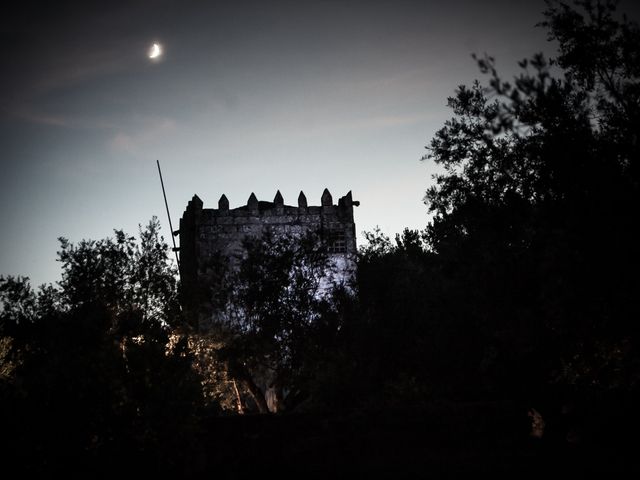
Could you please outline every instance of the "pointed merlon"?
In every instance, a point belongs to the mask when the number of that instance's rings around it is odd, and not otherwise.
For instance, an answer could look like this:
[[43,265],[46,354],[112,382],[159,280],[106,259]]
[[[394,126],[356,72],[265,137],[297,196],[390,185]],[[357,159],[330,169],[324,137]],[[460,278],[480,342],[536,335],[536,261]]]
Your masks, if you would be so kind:
[[298,198],[298,204],[299,208],[306,208],[307,206],[307,199],[303,191],[301,191]]
[[276,207],[280,207],[284,205],[283,197],[282,196],[279,190],[278,190],[274,198],[273,203],[274,203]]
[[332,197],[330,193],[327,188],[325,188],[321,198],[321,205],[324,206],[330,206],[333,204],[332,201]]
[[202,200],[196,195],[193,195],[192,199],[188,202],[188,207],[186,208],[202,208],[203,204]]
[[353,203],[352,194],[352,193],[350,190],[344,198],[345,200],[345,204],[347,207],[351,207]]
[[247,206],[251,209],[253,210],[257,210],[258,208],[259,207],[257,198],[253,192],[252,192],[248,200]]
[[218,209],[222,211],[226,211],[229,210],[229,202],[225,194],[223,194],[220,198],[218,202]]

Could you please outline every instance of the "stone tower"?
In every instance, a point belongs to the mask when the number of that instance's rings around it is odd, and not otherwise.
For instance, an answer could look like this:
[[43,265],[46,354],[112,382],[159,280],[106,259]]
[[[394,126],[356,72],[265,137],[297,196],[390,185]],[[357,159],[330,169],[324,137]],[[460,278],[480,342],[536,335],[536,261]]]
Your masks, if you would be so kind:
[[[336,206],[329,191],[325,189],[322,195],[320,206],[309,206],[303,191],[299,193],[297,206],[285,205],[281,192],[277,192],[272,202],[259,201],[253,192],[245,205],[230,210],[228,198],[223,193],[218,202],[218,209],[204,208],[202,200],[195,194],[189,202],[180,221],[180,273],[185,292],[196,292],[212,282],[211,273],[208,269],[212,258],[218,255],[234,258],[242,253],[243,240],[248,236],[260,237],[267,227],[276,235],[280,234],[290,236],[303,235],[308,232],[317,233],[326,246],[332,262],[344,279],[348,280],[355,273],[356,241],[353,207],[360,203],[353,201],[351,192],[340,198]],[[206,301],[194,299],[199,309],[206,309]]]

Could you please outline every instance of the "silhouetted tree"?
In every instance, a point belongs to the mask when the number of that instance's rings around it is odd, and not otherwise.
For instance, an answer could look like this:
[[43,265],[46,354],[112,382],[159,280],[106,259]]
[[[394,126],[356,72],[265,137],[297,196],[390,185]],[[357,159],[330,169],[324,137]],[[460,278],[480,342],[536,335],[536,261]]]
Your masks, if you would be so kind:
[[552,382],[593,387],[635,389],[638,385],[638,319],[639,307],[633,299],[640,286],[637,273],[639,236],[633,227],[640,202],[638,174],[640,119],[640,33],[637,24],[616,16],[614,3],[583,1],[573,7],[561,2],[549,2],[542,25],[549,29],[549,38],[559,44],[558,58],[548,61],[540,54],[520,63],[523,72],[510,83],[501,79],[490,56],[478,60],[481,71],[489,75],[489,85],[461,86],[449,103],[455,115],[432,139],[425,159],[435,161],[445,169],[424,197],[434,217],[426,232],[429,248],[436,253],[451,291],[445,294],[450,316],[463,322],[470,341],[461,355],[482,369],[493,388],[534,390]]
[[231,267],[225,281],[227,291],[218,313],[224,344],[218,355],[225,361],[230,375],[245,386],[259,411],[264,412],[290,408],[308,396],[309,385],[316,370],[315,362],[337,333],[339,326],[332,299],[339,281],[334,278],[335,268],[322,243],[315,234],[278,236],[266,229],[261,237],[245,239],[244,252],[236,269]]
[[489,75],[489,85],[461,86],[448,102],[455,114],[432,139],[426,157],[444,168],[424,198],[434,218],[424,232],[406,231],[393,241],[378,232],[366,234],[368,244],[360,249],[356,302],[338,337],[340,348],[330,352],[326,369],[342,393],[328,400],[337,406],[346,394],[352,399],[367,399],[379,407],[443,399],[510,398],[532,403],[559,390],[637,390],[640,373],[637,321],[639,307],[633,299],[640,286],[637,274],[639,237],[633,226],[640,198],[637,172],[640,100],[639,63],[640,35],[636,24],[616,18],[614,5],[581,1],[576,8],[551,1],[542,24],[560,47],[557,59],[547,60],[540,54],[521,62],[522,73],[509,83],[500,78],[490,57],[478,59],[480,70]]
[[136,242],[135,237],[129,236],[119,229],[115,231],[115,237],[98,240],[84,240],[73,246],[66,238],[60,238],[60,249],[58,255],[63,271],[60,285],[63,304],[67,307],[99,302],[117,315],[122,313],[136,311],[141,313],[143,321],[160,322],[168,325],[180,320],[177,290],[177,273],[167,260],[167,246],[159,236],[159,222],[154,218],[145,229],[140,229],[140,242]]
[[422,232],[406,229],[392,241],[379,230],[365,233],[366,244],[361,247],[358,256],[357,289],[357,302],[355,309],[346,305],[350,314],[342,333],[342,340],[351,354],[352,384],[358,391],[353,402],[363,408],[409,407],[433,400],[434,394],[431,374],[434,369],[433,363],[429,364],[428,358],[435,351],[436,343],[430,332],[431,322],[440,320],[427,313],[432,295],[432,283],[437,284],[432,271],[433,254],[427,250]]
[[179,322],[175,274],[167,259],[167,246],[159,236],[157,219],[140,231],[140,243],[118,230],[114,239],[81,242],[76,246],[62,239],[59,255],[63,270],[60,287],[44,286],[34,293],[26,278],[0,278],[0,325],[2,373],[1,383],[3,434],[11,447],[10,459],[20,467],[34,473],[102,471],[105,475],[123,469],[129,472],[175,471],[185,472],[186,458],[191,457],[197,416],[202,399],[199,379],[193,372],[186,339],[172,334],[169,326]]

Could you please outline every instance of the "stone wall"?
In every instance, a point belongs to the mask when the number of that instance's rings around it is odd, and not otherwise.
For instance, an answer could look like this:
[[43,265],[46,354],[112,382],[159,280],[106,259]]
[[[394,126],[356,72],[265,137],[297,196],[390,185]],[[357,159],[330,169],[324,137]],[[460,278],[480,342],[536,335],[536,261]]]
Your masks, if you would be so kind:
[[[279,190],[272,202],[258,200],[252,192],[246,204],[230,210],[228,198],[223,194],[219,200],[217,209],[203,208],[203,201],[196,195],[189,202],[180,221],[180,270],[182,282],[186,292],[202,291],[214,281],[210,267],[218,254],[233,260],[242,254],[242,242],[247,236],[260,237],[268,227],[276,234],[296,236],[311,232],[317,233],[326,244],[331,258],[345,279],[352,276],[355,271],[356,239],[353,207],[360,204],[353,201],[351,192],[340,198],[336,206],[331,195],[326,188],[321,198],[321,206],[308,206],[304,193],[300,192],[297,206],[285,205]],[[207,308],[205,299],[192,295],[200,310]]]

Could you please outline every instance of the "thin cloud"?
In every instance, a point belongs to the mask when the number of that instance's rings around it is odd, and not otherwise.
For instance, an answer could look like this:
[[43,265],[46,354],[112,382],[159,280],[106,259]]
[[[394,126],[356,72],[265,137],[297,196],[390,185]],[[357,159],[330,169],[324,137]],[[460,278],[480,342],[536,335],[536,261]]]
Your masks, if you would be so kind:
[[16,117],[23,121],[36,124],[46,125],[60,127],[69,127],[70,123],[69,119],[63,116],[55,115],[50,115],[45,113],[35,112],[24,109],[16,108],[11,113]]
[[66,115],[62,114],[54,114],[39,110],[30,105],[22,104],[24,105],[14,105],[12,109],[7,112],[15,118],[28,123],[71,129],[88,130],[102,129],[103,130],[112,130],[117,128],[117,124],[112,121],[108,121],[101,116]]
[[141,121],[142,125],[133,133],[121,131],[117,133],[109,139],[108,146],[113,150],[117,152],[125,152],[134,155],[143,151],[151,144],[157,140],[176,130],[177,124],[173,119],[166,117],[146,117]]
[[145,35],[133,32],[113,38],[86,35],[87,42],[76,41],[82,32],[61,34],[57,31],[53,31],[49,42],[43,32],[37,41],[28,41],[23,37],[16,37],[15,51],[10,55],[0,54],[7,68],[0,80],[0,104],[3,116],[16,118],[23,121],[64,127],[77,125],[83,120],[63,111],[52,113],[47,105],[50,99],[57,97],[60,92],[84,88],[97,80],[127,72],[133,72],[145,66],[145,50],[147,39]]

